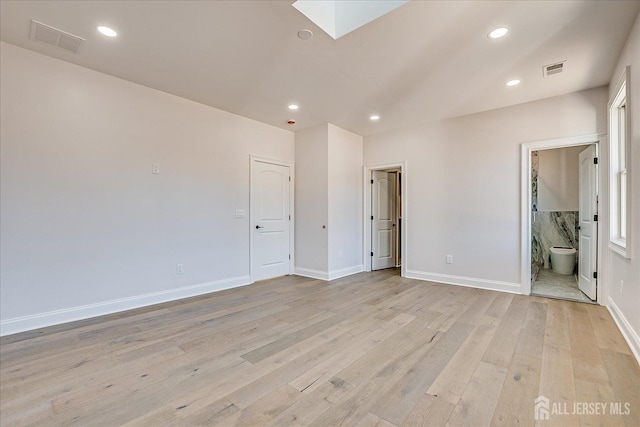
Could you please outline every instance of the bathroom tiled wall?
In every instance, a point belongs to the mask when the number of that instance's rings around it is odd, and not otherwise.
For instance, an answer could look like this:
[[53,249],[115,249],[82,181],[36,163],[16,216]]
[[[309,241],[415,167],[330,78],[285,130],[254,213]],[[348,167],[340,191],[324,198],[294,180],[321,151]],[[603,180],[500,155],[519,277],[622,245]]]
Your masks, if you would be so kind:
[[[534,212],[534,221],[532,225],[532,279],[534,280],[540,267],[550,268],[549,262],[550,250],[551,246],[557,246],[572,247],[578,250],[578,235],[577,230],[578,212]],[[537,265],[535,271],[533,271],[533,265]]]

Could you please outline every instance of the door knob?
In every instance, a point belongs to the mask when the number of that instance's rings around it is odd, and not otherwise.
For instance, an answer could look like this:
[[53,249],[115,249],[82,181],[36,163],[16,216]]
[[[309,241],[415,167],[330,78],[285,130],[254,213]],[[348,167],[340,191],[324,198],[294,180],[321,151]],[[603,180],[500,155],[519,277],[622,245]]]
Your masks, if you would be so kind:
[[257,229],[261,229],[265,227],[257,225],[256,226],[255,228]]

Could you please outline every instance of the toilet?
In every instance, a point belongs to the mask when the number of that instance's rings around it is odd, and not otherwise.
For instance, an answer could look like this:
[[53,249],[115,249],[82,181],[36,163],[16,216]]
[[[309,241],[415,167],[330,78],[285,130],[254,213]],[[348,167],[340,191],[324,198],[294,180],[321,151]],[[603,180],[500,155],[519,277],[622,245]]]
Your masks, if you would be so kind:
[[550,250],[551,266],[553,271],[558,274],[569,275],[573,274],[575,268],[576,260],[576,249],[567,247],[551,247]]

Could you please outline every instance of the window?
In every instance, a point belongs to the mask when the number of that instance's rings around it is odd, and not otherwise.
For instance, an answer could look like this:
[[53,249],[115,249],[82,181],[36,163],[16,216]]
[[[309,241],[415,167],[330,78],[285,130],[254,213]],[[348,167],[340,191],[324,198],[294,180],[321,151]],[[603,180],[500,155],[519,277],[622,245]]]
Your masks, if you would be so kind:
[[617,86],[612,99],[609,104],[609,123],[610,145],[609,167],[610,171],[610,248],[621,255],[630,258],[630,245],[629,241],[631,221],[628,221],[630,214],[630,205],[629,201],[630,195],[628,178],[629,160],[628,156],[630,131],[629,109],[629,67],[627,67],[620,81]]

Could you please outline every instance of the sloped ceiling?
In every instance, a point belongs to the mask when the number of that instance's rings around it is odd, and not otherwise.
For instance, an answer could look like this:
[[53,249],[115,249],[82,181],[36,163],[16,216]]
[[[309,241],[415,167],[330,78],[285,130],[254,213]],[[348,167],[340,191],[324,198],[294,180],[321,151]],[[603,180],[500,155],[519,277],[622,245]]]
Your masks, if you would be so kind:
[[[639,1],[412,1],[335,41],[285,1],[5,1],[0,2],[1,40],[70,62],[273,125],[297,131],[326,121],[365,136],[421,122],[457,116],[517,104],[608,84],[617,58],[640,9]],[[30,20],[34,19],[87,39],[77,55],[28,39]],[[543,79],[542,66],[567,60],[564,73]],[[512,30],[503,39],[489,40],[486,33],[502,25]],[[95,31],[98,25],[112,26],[120,35],[114,39],[106,38]],[[315,32],[310,40],[301,40],[296,34],[303,28]],[[506,80],[520,78],[523,84],[512,88],[505,87]],[[286,108],[290,102],[301,105],[295,113]],[[382,118],[374,124],[368,118],[377,112]],[[285,124],[290,117],[298,122],[292,127]]]

